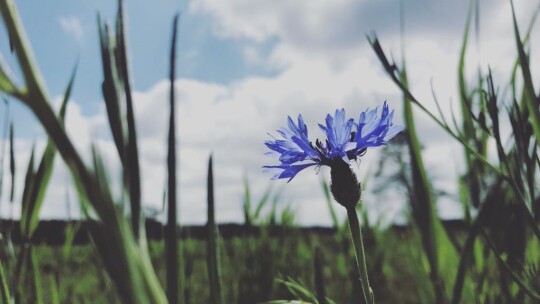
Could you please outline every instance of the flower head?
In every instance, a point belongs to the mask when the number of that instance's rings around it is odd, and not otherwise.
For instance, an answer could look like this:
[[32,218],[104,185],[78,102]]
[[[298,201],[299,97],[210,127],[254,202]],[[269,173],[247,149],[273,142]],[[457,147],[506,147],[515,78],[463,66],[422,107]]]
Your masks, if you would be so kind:
[[387,104],[385,101],[380,117],[377,116],[378,109],[362,112],[357,123],[351,118],[347,119],[344,109],[336,110],[334,116],[327,114],[324,125],[318,124],[327,137],[322,141],[317,139],[314,144],[308,139],[308,129],[300,114],[296,123],[288,116],[288,127],[277,130],[281,138],[266,141],[265,144],[271,151],[265,154],[279,158],[280,164],[272,166],[264,166],[265,170],[277,173],[272,179],[281,179],[288,178],[288,182],[299,172],[308,167],[326,165],[332,167],[341,167],[343,163],[348,164],[352,160],[356,160],[364,154],[368,148],[383,145],[398,133],[403,130],[404,126],[396,126],[392,125],[393,111],[390,112]]

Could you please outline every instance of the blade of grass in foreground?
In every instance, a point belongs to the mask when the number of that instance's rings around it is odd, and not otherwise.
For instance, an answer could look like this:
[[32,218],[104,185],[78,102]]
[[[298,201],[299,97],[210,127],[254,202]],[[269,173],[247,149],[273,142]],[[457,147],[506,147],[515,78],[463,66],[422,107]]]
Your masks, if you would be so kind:
[[15,167],[14,144],[14,131],[13,124],[14,123],[10,122],[9,134],[10,150],[10,173],[11,177],[10,202],[12,204],[14,199],[15,185],[15,174],[16,176]]
[[537,142],[540,143],[540,108],[539,110],[540,99],[536,96],[532,79],[528,57],[525,52],[523,43],[521,40],[518,27],[513,4],[513,1],[510,1],[512,10],[513,21],[516,44],[519,56],[519,60],[522,72],[526,95],[526,103],[530,113],[530,119]]
[[[436,217],[434,208],[436,202],[432,194],[432,188],[427,175],[420,150],[420,143],[417,136],[412,109],[411,102],[404,95],[404,117],[407,133],[407,140],[410,154],[414,196],[415,201],[411,203],[413,218],[420,230],[422,242],[430,267],[430,275],[433,279],[433,286],[435,293],[437,303],[445,303],[445,298],[443,284],[441,277],[440,279],[438,264],[439,264],[435,228]],[[404,68],[400,76],[402,82],[406,84],[407,80],[406,69]]]
[[168,174],[168,208],[167,223],[165,227],[165,237],[167,288],[167,295],[169,303],[178,303],[179,299],[179,271],[177,226],[177,195],[176,191],[177,187],[176,178],[176,134],[175,130],[176,126],[175,119],[175,88],[174,84],[175,78],[175,65],[176,47],[177,27],[179,15],[176,14],[173,21],[170,60],[170,113],[168,143],[168,156],[167,160]]
[[[31,238],[39,222],[39,215],[54,167],[54,162],[57,150],[51,139],[49,138],[46,148],[34,177],[34,187],[27,203],[23,207],[23,211],[21,217],[21,232],[27,239]],[[58,116],[61,123],[63,124],[64,120],[68,101],[70,97],[77,69],[76,65],[70,77],[68,85],[65,92],[63,101],[60,108]]]
[[0,261],[0,300],[1,300],[0,304],[7,304],[11,302],[11,299],[8,286],[6,280],[4,269],[2,264]]
[[118,9],[116,23],[116,44],[115,53],[117,60],[118,69],[120,78],[123,84],[126,104],[126,112],[128,136],[126,146],[126,164],[124,167],[125,174],[124,176],[127,180],[131,210],[131,215],[132,227],[135,238],[140,242],[145,241],[145,230],[140,228],[143,221],[143,215],[141,211],[141,191],[139,157],[137,138],[131,89],[129,70],[127,60],[127,48],[125,40],[123,0],[118,0]]
[[318,245],[315,250],[314,269],[315,267],[315,284],[318,303],[319,304],[327,304],[326,297],[323,275],[323,256],[321,248]]
[[223,299],[221,291],[221,277],[220,260],[218,242],[218,230],[215,222],[214,189],[213,175],[212,156],[210,156],[208,164],[208,182],[207,186],[208,204],[208,210],[207,214],[208,218],[207,223],[207,263],[210,286],[210,302],[213,304],[218,304],[223,303]]

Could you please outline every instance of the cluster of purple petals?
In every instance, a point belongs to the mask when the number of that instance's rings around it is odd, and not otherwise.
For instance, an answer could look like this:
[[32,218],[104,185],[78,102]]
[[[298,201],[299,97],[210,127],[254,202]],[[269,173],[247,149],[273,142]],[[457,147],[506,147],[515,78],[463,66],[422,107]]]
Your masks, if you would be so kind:
[[390,111],[385,101],[379,118],[377,114],[378,109],[369,110],[361,113],[357,122],[351,118],[347,119],[344,109],[336,110],[334,116],[326,115],[325,124],[318,124],[326,136],[324,141],[316,140],[314,144],[309,140],[307,127],[301,115],[299,115],[296,123],[288,116],[288,126],[277,131],[280,137],[264,142],[271,151],[264,154],[280,159],[280,165],[264,166],[265,171],[276,173],[272,179],[285,179],[292,180],[297,173],[306,168],[312,166],[331,165],[331,163],[340,159],[347,163],[352,160],[356,160],[365,152],[367,148],[381,146],[405,128],[401,126],[394,126],[392,122],[394,111]]

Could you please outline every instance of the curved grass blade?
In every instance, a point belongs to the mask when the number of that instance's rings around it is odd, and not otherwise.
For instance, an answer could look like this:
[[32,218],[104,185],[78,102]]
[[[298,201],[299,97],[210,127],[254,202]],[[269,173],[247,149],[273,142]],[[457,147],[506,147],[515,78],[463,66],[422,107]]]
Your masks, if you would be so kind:
[[538,143],[540,143],[540,98],[536,96],[532,79],[532,75],[530,70],[530,66],[528,57],[524,49],[524,46],[520,36],[516,18],[514,9],[513,0],[510,1],[511,4],[515,39],[518,52],[520,65],[523,77],[524,85],[527,98],[526,99],[526,103],[529,110],[530,116],[529,118],[532,125],[534,134]]
[[111,39],[108,25],[103,23],[98,13],[97,18],[100,41],[100,46],[102,59],[103,75],[104,79],[102,83],[102,91],[107,111],[107,115],[109,122],[110,128],[120,160],[124,166],[126,164],[125,157],[125,127],[123,123],[123,114],[124,116],[123,105],[124,96],[120,86],[120,81],[118,78],[118,72],[116,66],[116,59],[114,55],[114,43]]
[[7,304],[11,303],[11,298],[9,290],[7,283],[6,276],[2,263],[0,261],[0,300],[1,300],[0,304]]
[[140,174],[139,155],[137,143],[137,135],[136,131],[131,88],[127,58],[127,49],[125,39],[124,23],[123,0],[118,0],[118,10],[116,22],[116,47],[115,51],[120,79],[121,79],[123,84],[125,97],[128,136],[126,146],[126,165],[124,166],[125,176],[128,186],[130,198],[132,227],[136,239],[139,239],[144,232],[140,225],[143,221],[143,216],[141,210],[141,197]]
[[[31,196],[21,217],[21,222],[25,223],[22,227],[22,232],[27,238],[31,238],[39,222],[39,214],[52,173],[54,166],[54,161],[57,150],[52,140],[49,139],[37,171],[35,174],[35,181]],[[58,116],[60,122],[63,126],[67,106],[71,93],[77,69],[77,64],[73,70],[67,87],[64,96]]]
[[[422,244],[430,265],[430,275],[433,279],[433,287],[437,299],[437,303],[445,303],[445,296],[442,279],[439,273],[439,263],[438,246],[436,236],[436,213],[435,209],[436,203],[432,193],[432,186],[428,178],[423,161],[419,140],[417,136],[415,124],[412,109],[412,105],[405,94],[403,98],[404,110],[404,118],[407,131],[407,142],[410,154],[413,188],[413,194],[415,203],[411,202],[411,207],[413,218],[420,229]],[[400,76],[400,80],[406,85],[407,81],[406,69],[404,68]]]
[[34,303],[39,304],[44,304],[43,298],[42,281],[41,273],[39,267],[39,262],[37,254],[35,251],[35,248],[30,248],[29,256],[31,264],[32,279],[33,283],[32,287]]
[[249,227],[253,225],[253,216],[251,210],[252,209],[251,204],[251,198],[248,180],[246,176],[244,179],[244,202],[243,206],[244,212],[244,224]]

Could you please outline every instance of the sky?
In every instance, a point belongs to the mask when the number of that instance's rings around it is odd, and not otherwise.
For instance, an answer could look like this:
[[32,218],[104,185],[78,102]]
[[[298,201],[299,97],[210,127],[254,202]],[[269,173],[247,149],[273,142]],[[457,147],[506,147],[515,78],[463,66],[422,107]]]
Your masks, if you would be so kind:
[[[168,61],[172,20],[175,13],[181,13],[178,39],[176,92],[177,104],[179,218],[181,224],[203,224],[206,220],[206,174],[208,157],[213,154],[216,191],[216,217],[219,222],[242,222],[243,182],[248,179],[254,202],[269,188],[280,195],[278,210],[290,206],[295,212],[297,222],[304,225],[329,225],[331,220],[319,181],[330,176],[327,168],[304,170],[291,181],[270,181],[271,174],[262,173],[262,166],[276,164],[276,160],[264,156],[266,140],[286,123],[286,117],[302,114],[313,136],[321,136],[315,125],[329,113],[344,107],[349,116],[356,118],[361,112],[386,102],[395,110],[394,123],[403,124],[402,101],[399,92],[383,71],[366,38],[367,34],[376,33],[387,53],[400,60],[403,44],[412,90],[428,109],[435,110],[434,91],[446,115],[457,108],[457,63],[469,5],[467,1],[407,0],[361,1],[349,0],[263,1],[241,0],[140,1],[126,1],[127,35],[142,172],[143,202],[150,209],[162,211],[162,197],[166,180],[166,143],[168,116]],[[108,126],[100,85],[103,78],[97,32],[97,16],[114,23],[115,1],[62,1],[46,4],[17,0],[17,6],[51,98],[58,107],[73,67],[78,64],[77,76],[68,108],[66,126],[69,135],[87,162],[91,143],[97,143],[117,190],[121,171]],[[467,78],[474,81],[478,66],[485,72],[490,67],[502,90],[507,83],[516,56],[509,0],[480,2],[478,36],[472,42],[467,57]],[[458,218],[462,212],[455,198],[457,175],[463,171],[463,151],[423,113],[415,110],[417,129],[424,148],[423,155],[435,188],[452,194],[438,201],[438,213],[445,218]],[[19,214],[22,185],[31,148],[34,144],[42,152],[47,136],[29,110],[15,100],[11,100],[9,109],[16,133],[17,194],[13,212]],[[72,217],[77,215],[76,197],[67,171],[59,156],[41,214],[42,218],[65,218],[67,213],[66,201],[70,201]],[[363,203],[373,217],[398,222],[403,220],[406,208],[405,198],[391,188],[382,196],[371,193],[368,182],[364,190]],[[531,0],[516,1],[516,12],[521,29],[525,29],[539,3]],[[0,26],[0,54],[21,84],[15,57],[10,53],[6,30]],[[361,180],[372,175],[379,152],[372,148],[355,168]],[[7,217],[9,180],[6,174],[0,199],[0,215]],[[536,25],[531,43],[532,55],[540,45],[534,35],[538,30]],[[538,79],[539,60],[532,56],[533,75]],[[339,217],[344,217],[344,210],[335,204]],[[399,16],[403,4],[403,21]]]

